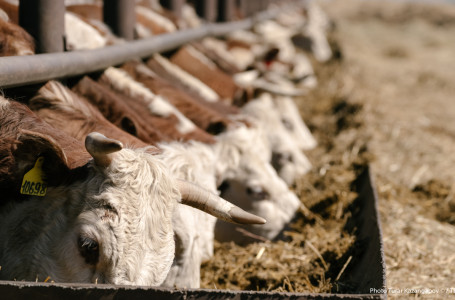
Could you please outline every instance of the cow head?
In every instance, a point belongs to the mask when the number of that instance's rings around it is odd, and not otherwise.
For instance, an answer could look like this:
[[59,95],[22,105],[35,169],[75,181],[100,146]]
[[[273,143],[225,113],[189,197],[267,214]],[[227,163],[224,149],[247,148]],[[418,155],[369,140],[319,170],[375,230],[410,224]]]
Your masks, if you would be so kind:
[[69,174],[60,184],[49,189],[44,197],[33,196],[27,201],[12,204],[7,210],[2,211],[0,231],[0,260],[2,267],[0,277],[5,279],[34,280],[40,276],[48,276],[56,282],[81,282],[146,285],[158,285],[165,279],[174,258],[174,234],[172,224],[172,215],[178,202],[196,207],[228,221],[264,223],[263,219],[247,213],[221,199],[217,196],[193,184],[177,179],[171,175],[158,155],[149,155],[148,148],[138,149],[124,149],[119,141],[110,139],[98,133],[87,135],[86,148],[93,159],[85,166]]
[[[290,220],[301,203],[293,192],[289,190],[286,184],[278,175],[269,162],[270,156],[268,145],[261,133],[254,128],[241,127],[236,130],[221,135],[219,139],[217,158],[217,163],[219,178],[219,188],[222,197],[233,203],[254,214],[259,213],[267,219],[267,224],[260,227],[254,225],[246,227],[248,231],[272,240]],[[252,241],[235,229],[238,226],[218,222],[215,229],[215,237],[221,241],[228,241],[233,240],[239,243]]]
[[287,118],[289,116],[281,116],[272,100],[272,96],[268,93],[264,93],[259,97],[251,101],[242,108],[242,111],[253,119],[258,125],[263,127],[272,152],[271,162],[279,175],[289,185],[294,184],[297,179],[308,171],[312,166],[297,144],[295,135],[291,133],[291,131],[285,127],[287,120],[283,122],[283,118]]

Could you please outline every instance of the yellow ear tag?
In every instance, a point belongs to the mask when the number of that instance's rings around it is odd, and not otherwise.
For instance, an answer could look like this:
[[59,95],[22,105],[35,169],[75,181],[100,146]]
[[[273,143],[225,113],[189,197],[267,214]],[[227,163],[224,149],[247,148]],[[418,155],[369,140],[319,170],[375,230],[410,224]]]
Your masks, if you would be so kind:
[[47,189],[47,185],[44,179],[44,173],[42,169],[43,164],[44,160],[44,157],[39,157],[35,163],[34,167],[24,175],[23,179],[20,193],[22,194],[40,196],[45,196]]

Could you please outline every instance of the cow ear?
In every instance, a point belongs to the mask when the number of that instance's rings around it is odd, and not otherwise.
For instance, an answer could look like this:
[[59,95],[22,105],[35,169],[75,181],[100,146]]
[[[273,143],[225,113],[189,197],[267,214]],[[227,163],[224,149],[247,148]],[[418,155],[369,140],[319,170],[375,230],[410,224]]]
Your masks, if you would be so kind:
[[66,156],[59,144],[50,136],[38,132],[27,130],[21,130],[17,139],[19,143],[15,144],[12,152],[16,162],[16,169],[15,173],[21,176],[33,167],[39,157],[44,157],[44,163],[42,167],[45,176],[46,176],[48,185],[52,185],[56,184],[65,177],[65,175],[69,170]]

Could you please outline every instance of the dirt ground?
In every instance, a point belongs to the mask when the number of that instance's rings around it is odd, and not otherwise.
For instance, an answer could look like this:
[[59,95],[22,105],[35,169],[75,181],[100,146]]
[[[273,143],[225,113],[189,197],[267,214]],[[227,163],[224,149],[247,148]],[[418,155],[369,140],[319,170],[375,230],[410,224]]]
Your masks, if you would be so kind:
[[340,43],[343,56],[343,72],[344,93],[353,103],[360,103],[365,123],[358,134],[364,133],[369,137],[368,148],[374,157],[372,164],[378,190],[387,270],[387,287],[399,289],[413,288],[422,289],[426,288],[437,289],[443,294],[445,289],[455,287],[455,203],[454,199],[455,125],[455,6],[446,4],[388,3],[381,1],[340,1],[325,4],[325,9],[335,21],[337,39]]
[[[319,2],[335,23],[333,36],[340,50],[341,58],[316,67],[320,85],[306,97],[297,100],[303,117],[319,142],[319,147],[307,153],[314,166],[313,170],[298,182],[296,190],[306,208],[301,210],[287,235],[287,240],[278,242],[260,242],[244,247],[231,244],[217,245],[215,258],[205,265],[202,274],[202,287],[211,288],[316,292],[338,292],[343,282],[342,269],[352,255],[355,242],[351,232],[346,231],[343,226],[349,217],[348,207],[356,195],[349,187],[356,174],[367,164],[371,164],[378,194],[386,264],[387,287],[401,292],[389,293],[389,297],[420,296],[419,292],[428,289],[438,292],[433,298],[444,298],[448,292],[455,296],[455,204],[454,196],[455,154],[455,5],[374,1],[341,0]],[[416,293],[409,294],[409,289],[415,289]]]

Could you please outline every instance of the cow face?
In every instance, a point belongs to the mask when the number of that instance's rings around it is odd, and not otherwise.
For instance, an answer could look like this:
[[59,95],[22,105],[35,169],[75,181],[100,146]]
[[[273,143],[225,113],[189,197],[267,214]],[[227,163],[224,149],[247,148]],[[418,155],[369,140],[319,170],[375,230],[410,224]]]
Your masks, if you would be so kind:
[[[93,176],[84,184],[85,194],[80,204],[78,213],[61,249],[62,260],[65,264],[64,271],[72,281],[120,284],[151,285],[158,285],[164,280],[173,260],[174,254],[174,242],[172,224],[172,215],[176,204],[180,197],[178,190],[163,164],[155,157],[142,150],[119,149],[119,142],[107,139],[102,143],[112,143],[99,151],[99,146],[87,146],[94,159],[91,167]],[[109,150],[113,152],[104,156]]]
[[287,119],[283,124],[283,118],[287,118],[287,115],[281,117],[272,100],[272,96],[268,93],[263,93],[260,97],[250,102],[242,108],[242,111],[255,120],[259,126],[263,127],[272,153],[271,162],[281,178],[289,185],[294,184],[296,180],[310,169],[311,165],[301,150],[296,142],[297,138],[290,130],[285,127],[285,125],[290,128],[295,124]]
[[281,119],[281,121],[284,127],[292,137],[300,150],[307,150],[312,149],[317,146],[317,142],[306,125],[303,121],[300,115],[299,110],[292,98],[284,96],[277,96],[273,98],[273,103]]
[[[272,240],[284,227],[290,220],[299,206],[300,202],[296,195],[289,190],[286,184],[278,175],[271,165],[266,161],[256,156],[255,153],[248,154],[244,152],[235,171],[219,186],[220,191],[223,198],[239,206],[249,212],[263,216],[268,222],[261,226],[252,225],[241,227],[250,232]],[[241,226],[229,224],[224,224],[217,222],[215,230],[215,238],[221,241],[228,241],[233,240],[238,243],[244,243],[252,241],[236,229]]]
[[[47,277],[56,282],[80,282],[145,285],[158,285],[165,279],[174,258],[174,244],[172,224],[172,216],[175,206],[180,199],[180,194],[175,182],[159,159],[144,149],[136,150],[122,149],[120,142],[103,137],[100,145],[87,145],[87,149],[93,157],[92,161],[81,168],[64,173],[64,177],[57,186],[49,186],[44,197],[32,196],[25,201],[12,202],[0,212],[0,262],[2,266],[1,279],[18,280],[43,280]],[[45,161],[43,169],[50,163]]]

